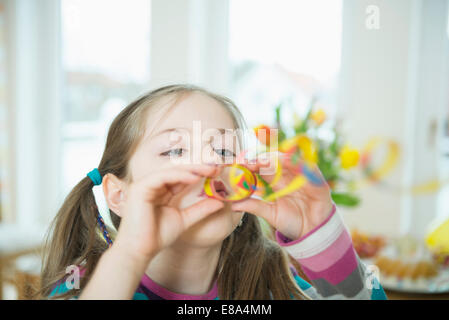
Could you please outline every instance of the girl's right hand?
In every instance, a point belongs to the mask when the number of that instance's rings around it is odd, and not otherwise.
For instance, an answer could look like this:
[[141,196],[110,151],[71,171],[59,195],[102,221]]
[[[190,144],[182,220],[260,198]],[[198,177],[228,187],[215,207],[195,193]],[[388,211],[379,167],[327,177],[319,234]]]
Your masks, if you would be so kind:
[[170,205],[170,200],[188,186],[197,183],[204,177],[215,177],[221,169],[214,165],[197,164],[199,165],[182,165],[172,166],[153,172],[130,184],[125,193],[125,197],[120,206],[121,220],[116,239],[112,246],[120,249],[146,264],[158,252],[171,244],[186,230],[198,221],[219,210],[224,206],[223,202],[213,199],[204,199],[184,209],[179,209]]

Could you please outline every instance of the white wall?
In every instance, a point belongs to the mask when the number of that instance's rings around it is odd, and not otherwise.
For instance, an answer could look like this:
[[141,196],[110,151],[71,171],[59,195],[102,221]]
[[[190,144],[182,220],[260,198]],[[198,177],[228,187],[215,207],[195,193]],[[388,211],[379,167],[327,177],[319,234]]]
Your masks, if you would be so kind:
[[[416,8],[415,14],[419,20],[420,29],[412,35],[415,46],[413,51],[415,55],[410,67],[414,72],[411,76],[408,89],[410,114],[407,134],[409,138],[409,152],[406,156],[410,158],[410,164],[407,168],[407,183],[413,185],[437,179],[444,179],[442,169],[439,165],[442,158],[440,141],[442,137],[441,129],[448,114],[449,68],[449,40],[447,30],[449,1],[445,0],[423,1]],[[425,231],[429,221],[438,215],[438,192],[427,195],[412,196],[408,193],[404,200],[404,210],[403,221],[404,231],[421,236]]]
[[221,93],[227,93],[228,79],[228,8],[229,4],[227,0],[152,0],[151,62],[151,88],[175,82],[187,82],[203,86],[211,90]]
[[[442,97],[441,92],[444,80],[442,76],[441,69],[444,54],[448,55],[448,51],[443,51],[442,44],[448,40],[445,36],[447,19],[447,0],[426,1],[422,0],[345,0],[343,14],[343,30],[341,82],[339,102],[340,113],[346,124],[346,133],[353,143],[362,147],[369,138],[380,135],[396,140],[402,146],[400,162],[396,169],[385,181],[396,188],[438,177],[437,164],[437,149],[429,140],[429,126],[441,110],[441,106],[446,102]],[[427,197],[413,198],[395,190],[370,186],[361,190],[362,205],[356,209],[344,210],[346,224],[352,227],[358,227],[364,230],[392,235],[400,233],[409,233],[419,236],[423,235],[424,227],[436,213],[436,194]],[[366,8],[370,5],[378,5],[380,16],[380,28],[376,30],[366,28],[365,23],[367,17]]]

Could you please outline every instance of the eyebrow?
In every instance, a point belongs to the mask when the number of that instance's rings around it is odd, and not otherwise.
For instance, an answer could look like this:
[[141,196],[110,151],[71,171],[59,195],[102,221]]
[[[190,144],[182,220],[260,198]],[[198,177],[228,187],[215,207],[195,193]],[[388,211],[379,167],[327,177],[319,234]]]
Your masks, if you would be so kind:
[[167,128],[169,129],[165,129],[159,132],[152,137],[154,137],[167,133],[183,130],[191,131],[189,129],[185,128]]
[[[152,137],[154,137],[167,133],[184,130],[186,130],[190,132],[192,130],[185,128],[167,128],[169,129],[165,129],[159,132]],[[235,129],[216,128],[222,135],[226,134],[227,132],[231,132]]]

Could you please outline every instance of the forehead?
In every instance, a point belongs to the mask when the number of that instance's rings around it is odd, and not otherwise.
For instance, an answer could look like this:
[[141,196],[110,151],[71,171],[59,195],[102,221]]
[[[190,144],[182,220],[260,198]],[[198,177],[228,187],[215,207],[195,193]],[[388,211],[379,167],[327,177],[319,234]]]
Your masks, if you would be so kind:
[[[194,125],[198,125],[199,120],[202,130],[217,128],[231,129],[235,129],[235,124],[230,112],[226,107],[216,100],[202,93],[194,92],[183,97],[168,109],[164,107],[152,114],[149,114],[147,121],[147,127],[153,127],[151,136],[163,131],[174,128],[183,128],[191,130]],[[170,105],[167,99],[166,106]]]

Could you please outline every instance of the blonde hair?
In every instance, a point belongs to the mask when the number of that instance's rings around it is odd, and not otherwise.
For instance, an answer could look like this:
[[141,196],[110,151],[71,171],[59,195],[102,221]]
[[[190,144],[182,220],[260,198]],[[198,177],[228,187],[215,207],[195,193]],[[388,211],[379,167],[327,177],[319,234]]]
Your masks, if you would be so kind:
[[[260,219],[250,214],[244,214],[243,224],[223,241],[217,272],[218,278],[218,295],[220,299],[308,299],[297,284],[290,269],[289,263],[293,264],[300,275],[305,278],[298,263],[291,257],[274,241],[272,228],[269,234],[264,234]],[[89,280],[101,256],[108,247],[98,233],[97,216],[98,212],[92,190],[93,182],[86,176],[73,189],[68,195],[53,221],[45,243],[41,281],[40,297],[48,297],[56,285],[65,279],[68,265],[82,265],[85,270],[78,289],[70,290],[57,298],[68,298],[78,296]],[[196,92],[204,94],[216,100],[230,112],[238,129],[245,129],[246,125],[242,115],[236,106],[230,99],[195,86],[182,84],[167,86],[151,91],[132,102],[116,117],[110,127],[103,156],[98,167],[101,175],[111,173],[121,179],[129,179],[128,164],[145,131],[145,121],[148,110],[155,107],[164,97],[175,97],[174,103],[187,94]],[[117,230],[121,221],[119,216],[110,210],[111,220]]]

